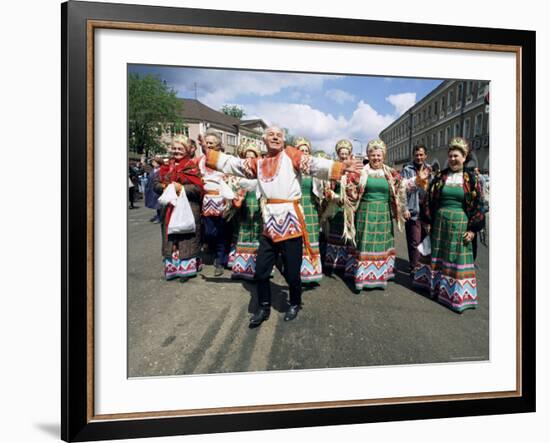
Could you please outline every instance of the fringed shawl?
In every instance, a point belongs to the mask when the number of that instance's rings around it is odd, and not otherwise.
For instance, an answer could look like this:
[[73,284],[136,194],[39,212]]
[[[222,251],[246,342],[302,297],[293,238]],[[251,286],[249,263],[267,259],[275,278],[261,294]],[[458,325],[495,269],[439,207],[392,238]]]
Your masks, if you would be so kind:
[[[344,238],[355,245],[355,213],[363,195],[367,190],[367,182],[369,173],[372,169],[368,163],[362,170],[359,176],[356,174],[351,174],[345,178],[345,181],[342,187],[346,190],[344,194]],[[403,231],[404,221],[404,214],[406,210],[406,192],[404,184],[400,175],[396,170],[386,165],[383,165],[383,172],[389,186],[390,200],[390,207],[391,217],[396,220],[399,231]]]

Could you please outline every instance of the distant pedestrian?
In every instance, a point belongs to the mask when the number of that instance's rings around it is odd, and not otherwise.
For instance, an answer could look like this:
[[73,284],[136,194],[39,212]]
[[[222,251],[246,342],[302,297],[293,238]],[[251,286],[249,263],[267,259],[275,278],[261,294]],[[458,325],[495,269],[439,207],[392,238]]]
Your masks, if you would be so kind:
[[155,211],[154,215],[149,221],[156,223],[160,223],[161,219],[160,218],[160,206],[158,202],[158,195],[155,191],[154,188],[160,169],[162,161],[160,157],[156,157],[151,160],[151,168],[147,178],[147,183],[145,189],[145,203],[146,207]]
[[138,208],[135,204],[137,197],[137,189],[138,177],[135,169],[131,163],[129,166],[129,180],[128,184],[129,190],[129,208],[132,209]]

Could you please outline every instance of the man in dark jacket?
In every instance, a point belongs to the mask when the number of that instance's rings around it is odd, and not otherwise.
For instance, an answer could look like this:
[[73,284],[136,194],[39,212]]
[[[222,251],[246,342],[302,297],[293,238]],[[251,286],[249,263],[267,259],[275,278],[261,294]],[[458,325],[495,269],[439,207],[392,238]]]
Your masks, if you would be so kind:
[[[408,250],[409,262],[410,266],[409,271],[411,275],[419,264],[420,254],[418,247],[421,243],[427,234],[419,218],[420,210],[420,203],[426,196],[426,191],[418,186],[413,189],[407,189],[407,211],[405,214],[406,221],[405,225]],[[426,162],[427,156],[426,147],[422,145],[418,145],[413,148],[413,161],[405,165],[401,172],[401,176],[406,179],[413,178],[420,175],[429,179],[431,174],[431,168]]]

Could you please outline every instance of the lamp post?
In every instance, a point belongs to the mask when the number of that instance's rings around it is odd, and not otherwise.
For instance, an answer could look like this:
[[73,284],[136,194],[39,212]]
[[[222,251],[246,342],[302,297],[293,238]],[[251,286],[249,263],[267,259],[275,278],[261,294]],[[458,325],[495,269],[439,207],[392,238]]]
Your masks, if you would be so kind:
[[354,141],[356,141],[360,143],[360,150],[359,154],[362,155],[363,155],[363,150],[362,152],[363,146],[363,142],[360,140],[356,138],[351,139]]

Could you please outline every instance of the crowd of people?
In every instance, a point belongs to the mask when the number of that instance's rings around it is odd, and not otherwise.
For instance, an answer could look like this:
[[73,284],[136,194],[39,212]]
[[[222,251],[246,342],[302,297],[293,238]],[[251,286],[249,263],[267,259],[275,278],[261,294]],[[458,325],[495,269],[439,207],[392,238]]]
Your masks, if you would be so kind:
[[[477,307],[477,287],[474,260],[477,234],[484,229],[487,207],[481,175],[466,167],[470,147],[465,139],[456,136],[449,142],[448,167],[435,173],[427,162],[427,149],[423,146],[415,146],[412,161],[399,172],[385,163],[387,145],[378,138],[367,144],[367,162],[354,158],[352,143],[344,138],[335,144],[335,161],[322,151],[314,152],[310,141],[302,137],[295,139],[292,147],[286,144],[284,130],[269,126],[262,137],[268,152],[262,154],[254,141],[243,141],[234,156],[225,152],[218,132],[208,131],[195,142],[184,136],[175,136],[170,145],[170,159],[151,159],[147,182],[143,188],[146,205],[155,211],[151,221],[160,223],[165,279],[185,282],[202,270],[203,251],[206,247],[214,257],[214,276],[220,276],[230,267],[232,278],[256,281],[259,308],[248,321],[251,328],[259,326],[269,318],[271,309],[271,276],[277,266],[289,286],[289,306],[284,316],[285,321],[295,320],[302,305],[302,290],[305,285],[320,285],[323,275],[336,272],[351,280],[356,293],[373,288],[385,289],[394,275],[396,257],[395,244],[395,229],[406,231],[410,277],[413,285],[427,292],[434,299],[457,312]],[[130,208],[135,205],[130,196]]]

